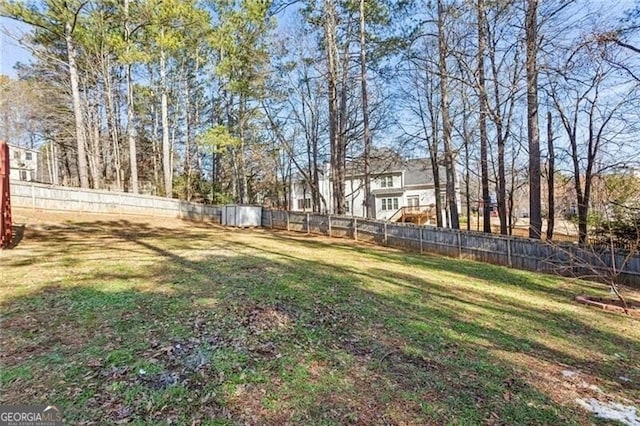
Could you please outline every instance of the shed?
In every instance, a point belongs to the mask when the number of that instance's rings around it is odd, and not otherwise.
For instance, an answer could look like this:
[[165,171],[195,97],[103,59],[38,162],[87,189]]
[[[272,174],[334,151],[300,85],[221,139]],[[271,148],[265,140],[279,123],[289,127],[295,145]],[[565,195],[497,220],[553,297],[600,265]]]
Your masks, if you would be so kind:
[[223,207],[222,214],[222,225],[226,226],[241,227],[261,227],[262,211],[262,206],[230,204]]

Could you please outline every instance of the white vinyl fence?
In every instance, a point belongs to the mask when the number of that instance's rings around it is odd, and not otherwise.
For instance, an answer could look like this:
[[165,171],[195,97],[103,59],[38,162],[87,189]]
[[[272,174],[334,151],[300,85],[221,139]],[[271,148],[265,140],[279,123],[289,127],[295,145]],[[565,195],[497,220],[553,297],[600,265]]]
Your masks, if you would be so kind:
[[177,218],[221,223],[221,206],[216,206],[146,195],[98,190],[89,190],[20,181],[10,181],[11,202],[13,207],[28,208],[51,211],[70,211],[88,213],[113,214],[123,214]]

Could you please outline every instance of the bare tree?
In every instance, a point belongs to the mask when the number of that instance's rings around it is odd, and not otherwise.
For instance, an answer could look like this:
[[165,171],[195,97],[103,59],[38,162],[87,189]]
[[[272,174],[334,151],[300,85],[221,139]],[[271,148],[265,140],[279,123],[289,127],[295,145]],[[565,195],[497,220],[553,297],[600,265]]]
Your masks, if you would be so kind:
[[537,16],[538,0],[527,0],[526,7],[525,32],[526,40],[526,64],[527,86],[527,118],[529,161],[529,204],[530,216],[529,237],[538,239],[541,237],[542,219],[541,210],[540,157],[538,115],[538,77],[537,56],[539,40]]
[[551,111],[547,111],[547,147],[548,151],[547,156],[547,182],[548,198],[547,221],[546,239],[550,242],[553,238],[555,220],[555,155],[552,116]]
[[372,140],[371,130],[369,124],[369,107],[368,102],[367,79],[366,44],[366,39],[365,0],[360,0],[360,58],[361,72],[360,76],[361,80],[362,112],[363,128],[364,150],[363,156],[364,170],[364,213],[365,217],[371,217],[371,189],[370,180],[371,176],[370,155]]
[[339,65],[338,61],[337,32],[337,8],[334,0],[324,0],[324,9],[325,15],[324,24],[325,46],[327,58],[328,71],[327,75],[328,99],[329,129],[329,137],[331,149],[331,174],[333,190],[333,207],[336,214],[344,214],[344,184],[345,180],[344,169],[345,148],[342,142],[343,138],[339,128],[340,113],[338,91]]
[[402,96],[405,101],[405,107],[416,120],[415,129],[408,129],[403,125],[403,131],[411,142],[423,144],[428,152],[434,186],[436,218],[436,227],[443,227],[443,220],[442,213],[443,209],[441,196],[442,190],[440,172],[441,163],[440,134],[441,123],[440,116],[439,89],[439,81],[437,71],[437,64],[427,59],[436,53],[437,45],[434,40],[426,40],[419,54],[409,53],[407,60],[412,65],[405,70],[407,83],[400,86],[403,87]]
[[[134,135],[134,127],[133,122],[134,118],[133,93],[132,64],[127,61],[125,68],[127,107],[127,122],[125,130],[129,147],[130,172],[132,193],[139,193],[138,177],[137,158],[136,142]],[[132,34],[129,10],[130,0],[124,0],[123,11],[124,18],[123,27],[123,32],[124,42],[126,46],[127,52],[131,49],[131,38]]]
[[477,61],[478,88],[480,103],[479,119],[480,143],[480,154],[481,182],[483,206],[483,231],[491,233],[491,200],[489,192],[489,181],[487,143],[487,111],[488,107],[487,94],[485,80],[485,66],[484,62],[486,41],[486,17],[485,4],[484,0],[478,0],[476,5],[477,13],[477,28],[478,38]]
[[577,205],[579,240],[581,244],[587,244],[590,203],[595,180],[599,175],[624,163],[625,146],[619,142],[626,140],[623,135],[633,127],[630,118],[637,115],[636,105],[634,105],[636,89],[632,87],[627,94],[612,94],[611,89],[624,83],[617,79],[612,66],[602,59],[601,52],[588,43],[584,43],[568,53],[566,63],[554,71],[549,89],[549,95],[566,135],[572,175]]
[[440,94],[443,144],[444,149],[446,176],[446,193],[450,225],[451,229],[459,229],[459,222],[456,189],[455,153],[453,148],[452,139],[452,123],[449,115],[450,111],[447,60],[449,54],[447,44],[445,27],[446,23],[446,11],[442,0],[438,0],[438,18],[437,22],[438,32],[438,41],[439,63],[438,69],[440,80]]

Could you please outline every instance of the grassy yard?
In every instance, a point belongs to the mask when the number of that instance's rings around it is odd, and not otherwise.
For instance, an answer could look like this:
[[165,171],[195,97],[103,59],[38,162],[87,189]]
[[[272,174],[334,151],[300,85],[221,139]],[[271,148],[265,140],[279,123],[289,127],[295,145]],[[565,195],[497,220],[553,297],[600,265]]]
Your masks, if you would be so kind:
[[640,406],[640,320],[575,304],[572,300],[577,293],[604,294],[602,287],[472,262],[409,253],[341,240],[258,230],[226,230],[218,227],[179,222],[108,217],[38,218],[27,212],[17,218],[28,223],[18,247],[0,253],[0,362],[1,404],[35,403],[60,405],[68,423],[201,424],[591,424],[600,422],[576,404],[576,398],[595,398]]

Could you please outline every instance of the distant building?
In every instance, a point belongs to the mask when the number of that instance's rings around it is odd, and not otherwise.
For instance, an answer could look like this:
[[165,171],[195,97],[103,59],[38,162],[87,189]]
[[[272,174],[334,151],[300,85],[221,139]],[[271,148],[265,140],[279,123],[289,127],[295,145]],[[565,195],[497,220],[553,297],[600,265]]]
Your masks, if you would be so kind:
[[[435,223],[437,213],[435,208],[436,194],[431,164],[428,159],[396,159],[385,162],[372,161],[370,182],[371,194],[367,202],[371,209],[371,215],[374,219],[420,223]],[[364,175],[361,165],[347,164],[345,172],[345,214],[358,217],[365,217]],[[293,180],[290,196],[292,211],[312,211],[312,194],[310,188],[301,179]],[[333,212],[333,194],[330,168],[328,163],[319,175],[319,185],[322,201],[321,212]],[[445,175],[443,167],[440,173],[441,186],[442,214],[446,218],[445,205]],[[460,209],[460,198],[458,194],[458,205]]]
[[10,179],[14,180],[29,181],[34,181],[38,180],[40,159],[40,152],[37,150],[9,144],[10,164]]
[[628,166],[627,168],[630,175],[636,178],[640,178],[640,166]]

